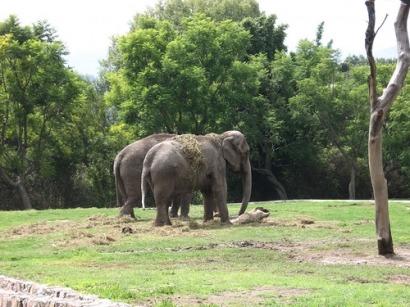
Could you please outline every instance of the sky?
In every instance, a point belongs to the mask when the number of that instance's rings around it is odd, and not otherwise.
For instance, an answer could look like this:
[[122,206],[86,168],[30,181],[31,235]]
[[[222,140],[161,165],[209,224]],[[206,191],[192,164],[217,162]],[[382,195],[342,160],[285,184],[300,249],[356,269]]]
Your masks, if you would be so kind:
[[[134,14],[144,12],[146,8],[154,6],[157,0],[14,0],[0,0],[0,21],[4,21],[11,14],[17,15],[22,25],[31,25],[40,20],[46,20],[56,30],[60,40],[64,43],[70,53],[67,59],[67,64],[82,75],[98,75],[99,61],[107,57],[108,48],[111,44],[111,37],[115,35],[122,35],[127,33]],[[324,33],[322,41],[324,45],[332,39],[333,47],[339,49],[342,53],[342,58],[347,56],[364,54],[364,39],[368,18],[365,0],[341,0],[337,1],[325,0],[295,1],[273,0],[258,0],[260,10],[269,15],[274,13],[277,17],[277,24],[288,24],[286,43],[289,51],[294,51],[301,39],[315,40],[318,25],[324,21]],[[400,0],[376,0],[376,29],[380,26],[387,14],[387,20],[377,34],[373,48],[374,56],[379,57],[395,57],[396,44],[393,24],[400,5]]]

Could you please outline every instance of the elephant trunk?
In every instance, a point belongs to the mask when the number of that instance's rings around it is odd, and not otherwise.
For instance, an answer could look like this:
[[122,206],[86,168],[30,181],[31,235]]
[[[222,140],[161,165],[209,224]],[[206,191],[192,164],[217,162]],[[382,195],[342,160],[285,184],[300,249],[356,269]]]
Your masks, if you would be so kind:
[[241,207],[239,213],[239,215],[244,214],[246,210],[250,199],[251,194],[252,182],[251,168],[249,160],[248,160],[247,164],[243,173],[241,173],[242,180],[243,186],[243,195]]

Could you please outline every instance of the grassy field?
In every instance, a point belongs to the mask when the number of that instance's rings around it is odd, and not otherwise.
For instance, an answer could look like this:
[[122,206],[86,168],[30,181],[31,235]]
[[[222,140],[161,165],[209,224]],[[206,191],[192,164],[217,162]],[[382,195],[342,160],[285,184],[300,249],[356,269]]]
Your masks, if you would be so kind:
[[[173,226],[154,227],[152,223],[156,210],[136,210],[140,219],[136,222],[127,218],[117,219],[118,209],[84,209],[0,212],[0,274],[51,285],[67,286],[81,292],[132,304],[147,306],[284,306],[410,306],[410,203],[390,202],[390,217],[396,255],[389,258],[378,256],[374,222],[374,204],[370,201],[347,202],[337,201],[292,201],[248,205],[248,211],[260,205],[270,210],[270,216],[262,222],[242,225],[220,226],[218,222],[202,224],[203,206],[192,206],[189,220],[173,219]],[[239,205],[229,205],[233,217],[239,209]]]

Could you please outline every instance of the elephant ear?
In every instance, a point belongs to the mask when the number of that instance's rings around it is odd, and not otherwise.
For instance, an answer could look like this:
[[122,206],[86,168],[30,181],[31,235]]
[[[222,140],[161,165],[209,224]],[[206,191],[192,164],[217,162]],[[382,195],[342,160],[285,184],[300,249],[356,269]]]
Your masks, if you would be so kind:
[[232,136],[224,139],[222,143],[223,156],[226,161],[228,162],[234,172],[240,170],[240,161],[241,163],[240,155],[237,151],[237,147],[234,143],[238,141],[233,137]]

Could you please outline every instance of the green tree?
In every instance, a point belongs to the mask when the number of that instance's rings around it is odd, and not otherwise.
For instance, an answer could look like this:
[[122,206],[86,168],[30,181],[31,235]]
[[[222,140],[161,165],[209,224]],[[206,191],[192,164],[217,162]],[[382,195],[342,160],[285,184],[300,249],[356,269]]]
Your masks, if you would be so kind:
[[[251,113],[252,115],[246,117],[247,122],[250,123],[243,131],[250,139],[252,146],[252,158],[254,171],[262,175],[274,188],[281,199],[287,199],[287,194],[285,188],[274,173],[275,157],[273,149],[281,145],[286,128],[284,124],[288,118],[287,104],[288,98],[292,95],[294,84],[291,79],[293,70],[291,62],[286,60],[286,48],[284,41],[286,34],[287,25],[276,25],[277,16],[273,15],[269,16],[262,15],[253,18],[249,17],[240,22],[244,28],[248,30],[251,35],[251,39],[249,47],[247,51],[247,57],[253,59],[255,55],[259,55],[261,65],[258,70],[260,83],[258,89],[258,98],[260,102],[257,109]],[[261,55],[263,55],[263,61]]]
[[[135,125],[137,131],[151,132],[162,131],[181,133],[188,132],[202,134],[211,131],[220,131],[222,126],[226,126],[222,122],[229,107],[249,96],[249,87],[258,86],[257,82],[244,82],[249,75],[255,75],[253,69],[257,66],[243,62],[249,42],[249,34],[239,25],[231,21],[217,22],[203,15],[197,15],[182,22],[182,30],[180,35],[173,31],[168,22],[155,22],[151,24],[152,28],[139,29],[121,38],[119,44],[124,66],[118,77],[110,76],[111,80],[117,80],[116,86],[123,86],[115,92],[125,94],[130,98],[120,105],[126,123]],[[113,101],[119,101],[111,93],[107,95]]]
[[114,198],[110,173],[112,161],[115,154],[116,141],[110,137],[108,123],[106,119],[106,110],[101,97],[96,91],[93,84],[89,82],[81,81],[79,85],[82,93],[71,103],[66,108],[64,116],[55,125],[49,136],[50,153],[49,158],[52,165],[53,173],[44,179],[52,182],[64,203],[63,207],[75,206],[79,204],[83,207],[107,205]]
[[0,158],[0,171],[4,180],[10,185],[18,189],[22,199],[25,209],[31,209],[32,205],[27,190],[27,179],[34,171],[39,172],[46,171],[48,164],[47,155],[48,151],[47,142],[50,132],[53,128],[53,123],[63,117],[65,108],[79,94],[75,74],[66,68],[63,56],[66,54],[63,44],[55,39],[55,32],[43,21],[31,27],[21,27],[16,16],[10,16],[6,21],[0,24],[0,98],[1,102],[0,115],[2,119]]
[[296,73],[298,92],[291,100],[293,111],[297,120],[307,123],[306,130],[311,129],[314,133],[316,141],[320,140],[321,148],[318,154],[323,158],[327,157],[328,165],[333,164],[328,159],[334,159],[335,153],[341,156],[350,173],[349,186],[349,198],[356,199],[356,180],[359,169],[359,161],[364,156],[365,150],[363,146],[366,136],[363,132],[366,126],[364,119],[365,110],[361,101],[365,99],[364,92],[357,93],[357,81],[350,77],[350,71],[343,75],[340,70],[338,51],[333,49],[330,42],[326,47],[322,45],[321,40],[323,29],[323,23],[318,28],[317,38],[315,42],[304,40],[300,42],[295,57],[295,62],[298,68]]
[[[254,147],[271,148],[273,139],[277,140],[278,131],[283,120],[276,120],[276,107],[283,107],[279,113],[284,114],[286,98],[282,98],[284,91],[278,88],[279,81],[272,81],[271,69],[275,52],[287,49],[284,44],[286,25],[276,26],[276,15],[268,16],[260,15],[259,11],[252,1],[228,1],[236,9],[230,9],[226,12],[237,12],[236,17],[215,15],[216,11],[223,12],[213,7],[228,7],[221,1],[198,1],[190,6],[189,1],[166,1],[154,9],[148,14],[156,19],[147,18],[145,13],[136,17],[130,34],[117,40],[119,53],[112,51],[113,59],[122,59],[113,74],[106,74],[110,90],[106,95],[106,100],[111,105],[115,120],[113,127],[116,131],[132,126],[135,134],[143,135],[157,131],[205,133],[211,131],[221,131],[240,128],[254,143]],[[275,187],[282,193],[281,197],[286,198],[286,193],[271,171],[272,157],[268,150],[267,156],[260,153],[254,155],[264,167],[256,168],[276,183]],[[173,25],[175,32],[167,31],[172,35],[160,35],[162,29],[169,29],[169,25]],[[203,12],[212,19],[199,15],[183,20],[184,16],[190,16],[198,12]],[[228,18],[241,22],[242,28],[232,21],[219,21]],[[167,39],[166,51],[163,48],[163,38],[173,38],[171,42]],[[289,89],[288,85],[283,81],[284,86]],[[244,32],[244,27],[249,33]],[[146,67],[142,72],[141,67]]]
[[[384,169],[388,183],[389,193],[389,197],[394,198],[406,198],[410,197],[410,183],[408,179],[410,175],[410,149],[408,145],[410,141],[410,97],[409,85],[410,79],[408,75],[402,89],[395,102],[392,106],[385,124],[384,137],[384,146],[386,149],[384,155]],[[394,69],[394,65],[391,65],[390,75]],[[379,72],[382,66],[378,64],[378,70]]]
[[286,36],[286,30],[288,26],[283,24],[276,26],[277,19],[276,15],[264,16],[266,15],[261,15],[256,17],[248,17],[244,19],[241,23],[245,29],[249,31],[251,35],[250,45],[248,50],[248,54],[253,55],[261,53],[266,55],[269,63],[273,61],[276,51],[286,51],[287,49],[284,43]]
[[[253,18],[260,16],[259,3],[255,0],[167,0],[165,1],[158,1],[154,7],[147,10],[147,13],[142,15],[147,15],[161,21],[165,20],[171,23],[175,27],[179,29],[184,18],[191,17],[196,14],[204,14],[216,21],[232,20],[238,22],[248,17]],[[138,24],[139,14],[135,17],[137,22],[134,26]]]

